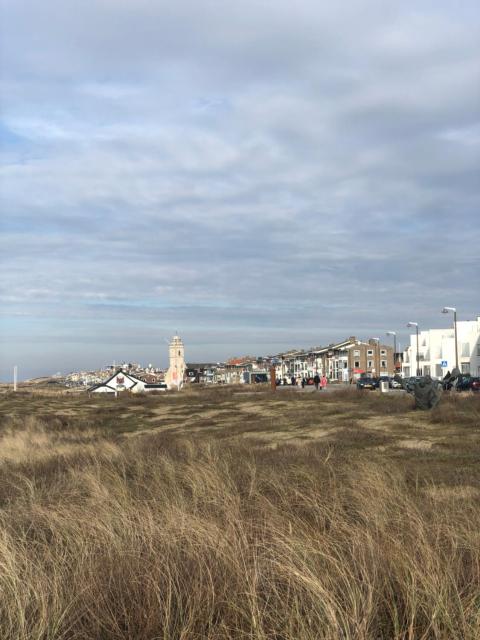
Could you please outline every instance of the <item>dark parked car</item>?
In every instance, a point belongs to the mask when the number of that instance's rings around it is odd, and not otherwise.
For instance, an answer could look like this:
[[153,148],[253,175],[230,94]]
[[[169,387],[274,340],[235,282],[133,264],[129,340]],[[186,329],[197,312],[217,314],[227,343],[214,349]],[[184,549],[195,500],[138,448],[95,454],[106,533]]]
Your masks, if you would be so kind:
[[378,385],[378,381],[376,379],[369,377],[361,377],[357,382],[357,389],[368,389],[373,390],[377,389]]
[[266,373],[258,373],[254,374],[252,373],[250,382],[254,384],[258,384],[267,383],[268,381],[268,377]]
[[453,388],[457,391],[470,391],[468,390],[476,391],[480,391],[480,377],[474,377],[467,375],[461,375],[454,383]]

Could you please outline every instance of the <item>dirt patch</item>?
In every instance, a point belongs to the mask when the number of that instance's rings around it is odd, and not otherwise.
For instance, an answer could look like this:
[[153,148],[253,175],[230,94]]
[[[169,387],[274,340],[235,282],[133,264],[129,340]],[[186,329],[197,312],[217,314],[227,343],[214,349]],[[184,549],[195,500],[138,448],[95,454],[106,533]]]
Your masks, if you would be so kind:
[[256,430],[243,433],[243,437],[271,441],[274,443],[278,443],[278,441],[287,441],[290,443],[305,443],[306,440],[310,440],[321,439],[332,435],[338,432],[338,428],[321,428],[317,427],[317,428],[299,430],[299,429],[287,431],[286,430],[278,431],[266,431]]
[[[399,416],[393,416],[381,415],[379,416],[372,416],[358,421],[359,427],[376,431],[387,432],[391,432],[397,430],[400,422]],[[409,423],[404,418],[403,425],[407,427]]]
[[431,449],[434,443],[426,440],[416,439],[404,439],[406,440],[401,440],[394,443],[394,446],[406,449],[420,450],[425,451]]

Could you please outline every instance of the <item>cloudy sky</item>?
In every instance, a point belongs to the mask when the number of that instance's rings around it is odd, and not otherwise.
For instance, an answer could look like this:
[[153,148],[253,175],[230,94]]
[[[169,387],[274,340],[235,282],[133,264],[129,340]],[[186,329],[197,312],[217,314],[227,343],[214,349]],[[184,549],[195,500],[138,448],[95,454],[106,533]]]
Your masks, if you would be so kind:
[[22,377],[102,365],[115,359],[166,364],[166,339],[178,330],[184,339],[189,360],[219,360],[231,355],[274,353],[284,348],[324,344],[350,335],[377,337],[396,329],[405,341],[409,319],[426,328],[443,326],[451,320],[439,313],[444,305],[456,306],[464,320],[480,313],[480,12],[477,1],[425,1],[217,0],[95,0],[83,3],[70,0],[1,0],[1,108],[1,378],[8,379],[16,362]]

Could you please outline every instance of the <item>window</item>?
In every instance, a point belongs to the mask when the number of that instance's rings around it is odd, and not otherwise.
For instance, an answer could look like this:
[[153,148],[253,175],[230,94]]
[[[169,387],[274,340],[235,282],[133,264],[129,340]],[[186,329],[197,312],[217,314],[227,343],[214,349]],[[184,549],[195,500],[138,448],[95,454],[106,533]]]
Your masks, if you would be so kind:
[[373,366],[373,362],[372,360],[368,360],[367,362],[367,366],[368,368],[372,368]]
[[477,356],[480,356],[480,340],[477,344]]
[[347,369],[348,368],[348,364],[345,360],[343,367],[344,365],[344,369]]
[[371,349],[367,350],[367,356],[373,356],[373,351],[374,350]]
[[354,368],[358,368],[360,367],[360,363],[359,361],[355,361],[354,364]]
[[465,374],[469,374],[470,372],[470,363],[461,363],[461,372]]
[[[354,350],[354,357],[360,357],[360,350]],[[480,343],[479,345],[479,351],[480,349]],[[480,351],[479,352],[480,354]]]
[[384,349],[383,348],[380,352],[381,356],[386,356],[387,354],[386,350]]
[[387,369],[385,368],[387,368],[387,364],[386,360],[382,360],[381,363],[381,368]]

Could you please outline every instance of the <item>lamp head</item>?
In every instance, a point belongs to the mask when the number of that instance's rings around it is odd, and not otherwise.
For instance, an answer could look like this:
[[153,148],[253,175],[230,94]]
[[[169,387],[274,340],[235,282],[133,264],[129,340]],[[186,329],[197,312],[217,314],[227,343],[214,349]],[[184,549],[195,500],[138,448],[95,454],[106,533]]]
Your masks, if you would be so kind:
[[396,334],[396,332],[394,331],[388,331],[387,330],[386,335],[390,335],[395,336]]
[[442,313],[447,314],[449,311],[456,312],[456,308],[452,307],[445,307],[442,309]]
[[408,322],[406,326],[409,327],[418,327],[418,323],[414,322]]

